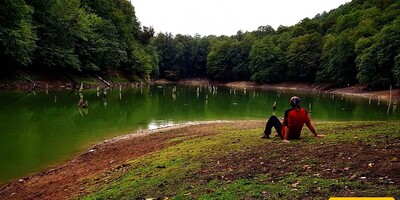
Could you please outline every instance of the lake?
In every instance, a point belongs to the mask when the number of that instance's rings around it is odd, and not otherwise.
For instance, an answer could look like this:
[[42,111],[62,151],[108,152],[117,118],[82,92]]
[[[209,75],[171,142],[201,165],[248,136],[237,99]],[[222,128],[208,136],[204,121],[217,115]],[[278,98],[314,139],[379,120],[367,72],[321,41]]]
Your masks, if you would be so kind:
[[[116,136],[134,132],[140,129],[153,129],[174,124],[197,121],[250,119],[265,120],[274,112],[278,116],[283,116],[283,112],[288,108],[290,97],[295,93],[282,91],[264,91],[257,89],[238,89],[222,87],[214,88],[210,87],[180,86],[165,85],[161,86],[150,86],[142,88],[115,88],[111,90],[85,90],[80,94],[74,91],[46,91],[26,94],[22,92],[0,92],[0,183],[20,178],[58,164],[72,158],[96,143]],[[400,112],[395,105],[389,107],[387,101],[370,100],[358,97],[347,97],[341,95],[296,93],[302,99],[301,105],[309,110],[313,121],[388,120],[400,120]],[[81,97],[88,102],[88,108],[78,108],[78,103]],[[277,109],[273,112],[272,106],[275,101]]]

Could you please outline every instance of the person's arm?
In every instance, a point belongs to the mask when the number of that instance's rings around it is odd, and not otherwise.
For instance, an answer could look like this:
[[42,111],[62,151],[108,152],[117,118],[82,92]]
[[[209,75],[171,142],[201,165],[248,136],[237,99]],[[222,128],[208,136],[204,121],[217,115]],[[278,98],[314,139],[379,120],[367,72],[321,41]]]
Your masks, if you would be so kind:
[[319,137],[320,138],[326,136],[324,135],[318,135],[315,130],[315,129],[311,123],[312,122],[307,122],[306,125],[310,131],[314,134],[315,137]]
[[313,134],[314,136],[320,138],[320,137],[324,137],[326,135],[321,135],[321,134],[319,135],[317,134],[315,129],[311,123],[310,117],[307,111],[306,112],[306,119],[304,123],[305,123],[308,128]]
[[283,143],[284,142],[288,143],[289,142],[288,137],[289,139],[288,135],[289,137],[289,127],[287,126],[285,130],[284,137]]
[[289,113],[291,110],[292,109],[287,109],[289,110],[286,110],[284,115],[283,124],[281,125],[285,126],[285,131],[283,137],[284,141],[283,139],[283,142],[289,142],[288,137],[289,139],[289,122],[288,117]]

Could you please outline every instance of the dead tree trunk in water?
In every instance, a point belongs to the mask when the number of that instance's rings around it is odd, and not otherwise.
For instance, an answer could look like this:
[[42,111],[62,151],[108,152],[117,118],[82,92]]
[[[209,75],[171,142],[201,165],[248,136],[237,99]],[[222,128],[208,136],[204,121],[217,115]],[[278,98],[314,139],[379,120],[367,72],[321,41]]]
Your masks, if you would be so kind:
[[97,74],[96,76],[98,79],[109,87],[111,87],[111,84],[99,76]]
[[30,79],[26,76],[22,74],[19,75],[21,76],[30,83],[31,83],[33,88],[39,87],[38,86],[38,84],[32,80]]
[[20,76],[26,80],[26,81],[32,85],[32,88],[31,89],[26,91],[26,93],[30,93],[34,91],[35,89],[39,88],[38,84],[29,78],[28,77],[28,76],[23,74],[23,73],[16,71],[14,72],[19,76]]

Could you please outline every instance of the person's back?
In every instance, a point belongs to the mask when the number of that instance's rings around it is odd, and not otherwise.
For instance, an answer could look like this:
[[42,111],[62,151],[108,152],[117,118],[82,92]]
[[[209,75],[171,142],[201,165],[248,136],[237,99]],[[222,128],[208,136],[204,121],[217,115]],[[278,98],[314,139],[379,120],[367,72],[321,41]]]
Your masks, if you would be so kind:
[[289,139],[299,139],[304,124],[310,122],[310,119],[308,114],[306,110],[302,108],[294,108],[286,111],[284,120],[283,125],[283,129],[282,131],[284,134],[286,127],[290,127],[290,132],[288,138]]

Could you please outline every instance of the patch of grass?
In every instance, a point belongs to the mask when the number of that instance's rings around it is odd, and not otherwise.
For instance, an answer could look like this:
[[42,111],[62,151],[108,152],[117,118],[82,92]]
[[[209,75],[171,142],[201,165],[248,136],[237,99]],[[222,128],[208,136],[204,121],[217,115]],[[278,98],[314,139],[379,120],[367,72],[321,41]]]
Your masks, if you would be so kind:
[[314,125],[318,133],[327,135],[327,137],[322,140],[309,140],[312,135],[308,129],[306,128],[303,129],[302,136],[307,142],[318,142],[331,143],[329,144],[340,142],[352,142],[359,141],[367,143],[374,143],[379,142],[390,139],[394,139],[399,137],[400,129],[400,123],[396,121],[376,121],[372,122],[366,121],[362,121],[358,122],[318,122]]
[[311,197],[307,199],[328,199],[332,194],[345,190],[350,187],[358,187],[359,183],[357,182],[350,182],[346,180],[326,179],[318,177],[310,177],[304,176],[290,175],[281,180],[267,184],[266,188],[269,199],[306,199],[309,197]]
[[[214,180],[208,184],[208,190],[207,194],[201,195],[196,199],[261,199],[265,198],[270,199],[328,199],[332,194],[345,191],[346,190],[357,189],[363,186],[359,181],[355,182],[351,182],[345,179],[335,180],[337,179],[326,179],[315,177],[298,176],[293,174],[282,178],[282,179],[275,181],[271,180],[263,181],[262,175],[254,179],[240,179],[233,182],[220,181]],[[177,197],[177,199],[181,199],[183,197]]]
[[265,191],[266,187],[266,185],[262,184],[260,184],[260,182],[253,180],[243,179],[239,179],[241,180],[237,180],[232,183],[221,185],[216,188],[214,192],[200,196],[198,199],[235,199],[256,198],[262,198],[263,196],[263,191]]
[[165,142],[165,143],[169,144],[170,143],[176,143],[177,142],[178,143],[184,141],[191,138],[189,137],[191,136],[182,136],[184,137],[179,137],[173,138]]

